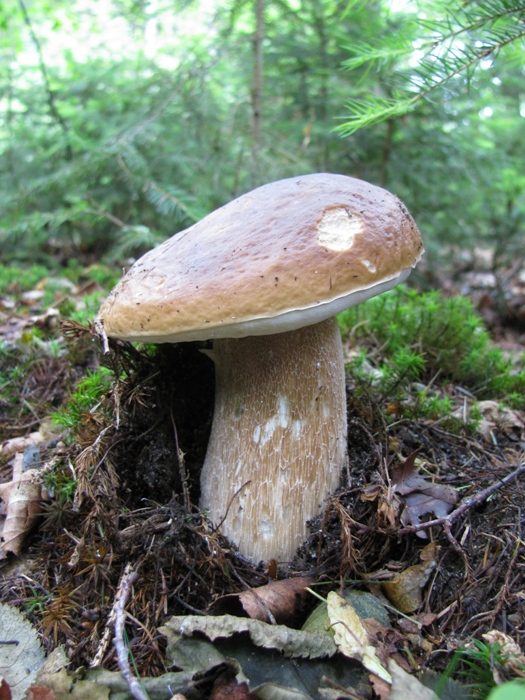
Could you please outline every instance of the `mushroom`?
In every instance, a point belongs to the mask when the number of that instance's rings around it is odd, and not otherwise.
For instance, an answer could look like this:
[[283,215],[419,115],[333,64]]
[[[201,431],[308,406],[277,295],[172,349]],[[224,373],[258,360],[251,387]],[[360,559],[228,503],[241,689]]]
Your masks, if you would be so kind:
[[255,562],[268,559],[289,560],[307,535],[307,521],[318,514],[327,498],[338,487],[347,459],[345,376],[341,339],[335,314],[404,282],[424,251],[415,222],[399,199],[382,188],[343,175],[315,174],[269,183],[232,201],[140,258],[120,281],[101,308],[97,321],[101,335],[136,341],[163,343],[214,339],[209,354],[216,366],[216,394],[212,430],[201,477],[201,507],[244,556]]

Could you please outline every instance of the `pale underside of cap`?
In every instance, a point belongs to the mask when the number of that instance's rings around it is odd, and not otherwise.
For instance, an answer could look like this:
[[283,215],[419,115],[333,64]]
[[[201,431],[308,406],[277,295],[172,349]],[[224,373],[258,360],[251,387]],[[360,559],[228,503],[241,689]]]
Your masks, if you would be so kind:
[[121,280],[101,308],[98,319],[107,335],[133,341],[172,342],[278,333],[314,324],[366,299],[389,289],[405,279],[424,253],[418,228],[400,200],[386,190],[347,176],[328,174],[315,174],[283,180],[263,186],[236,199],[165,242],[139,259]]

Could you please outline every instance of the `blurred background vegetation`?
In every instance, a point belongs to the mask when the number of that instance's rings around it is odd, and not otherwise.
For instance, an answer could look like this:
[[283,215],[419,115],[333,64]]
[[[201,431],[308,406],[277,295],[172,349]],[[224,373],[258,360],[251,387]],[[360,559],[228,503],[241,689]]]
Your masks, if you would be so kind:
[[362,0],[5,0],[0,7],[0,244],[3,264],[87,265],[97,261],[124,263],[243,192],[268,181],[309,172],[331,171],[363,178],[392,190],[403,199],[419,223],[428,251],[426,264],[449,274],[472,262],[476,249],[488,249],[488,264],[502,289],[521,272],[525,255],[525,160],[524,3],[507,0],[465,3],[461,0]]

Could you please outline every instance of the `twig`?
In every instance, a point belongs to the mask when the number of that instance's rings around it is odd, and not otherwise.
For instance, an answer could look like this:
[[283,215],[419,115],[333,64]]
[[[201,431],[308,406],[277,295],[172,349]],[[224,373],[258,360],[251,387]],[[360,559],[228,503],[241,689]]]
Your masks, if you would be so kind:
[[441,525],[445,528],[445,533],[455,548],[461,551],[461,548],[451,533],[451,524],[469,509],[485,501],[490,495],[513,479],[525,472],[525,460],[518,468],[503,478],[481,491],[468,498],[464,499],[459,507],[452,511],[449,515],[415,525],[408,526],[400,529],[396,534],[401,535],[412,533],[428,529],[432,527]]
[[170,413],[173,430],[179,468],[179,472],[182,486],[184,506],[187,513],[191,513],[191,504],[188,485],[188,477],[185,465],[185,461],[184,459],[185,453],[180,449],[176,425],[173,414],[173,410],[171,409]]
[[230,500],[227,506],[226,511],[223,517],[215,528],[215,532],[219,531],[222,525],[225,521],[228,515],[230,509],[234,501],[243,489],[251,483],[251,480],[249,480],[244,483],[235,491]]
[[121,599],[125,589],[125,582],[131,568],[129,564],[126,567],[119,584],[111,611],[108,617],[104,633],[98,647],[97,652],[90,663],[90,668],[97,668],[102,665],[103,659],[105,655],[111,639],[111,632],[116,620],[118,606],[121,605]]
[[502,586],[496,597],[496,605],[492,612],[491,619],[491,625],[493,625],[497,616],[501,610],[505,602],[505,598],[509,592],[510,585],[509,583],[512,570],[521,551],[522,540],[518,537],[516,540],[516,545],[507,569]]
[[124,629],[126,617],[125,607],[132,588],[133,583],[137,577],[137,572],[132,570],[131,564],[127,564],[121,579],[114,607],[115,617],[114,631],[115,629],[114,643],[117,655],[119,669],[123,678],[126,681],[130,691],[135,700],[149,700],[148,696],[140,685],[140,681],[133,675],[129,664],[128,649],[124,641]]

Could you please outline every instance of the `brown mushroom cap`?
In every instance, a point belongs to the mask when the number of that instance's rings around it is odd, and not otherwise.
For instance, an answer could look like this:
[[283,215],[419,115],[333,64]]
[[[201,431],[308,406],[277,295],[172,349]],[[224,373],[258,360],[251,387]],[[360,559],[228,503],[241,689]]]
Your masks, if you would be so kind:
[[133,341],[172,342],[278,333],[317,323],[369,297],[391,288],[407,277],[423,253],[423,245],[416,224],[400,200],[384,189],[347,176],[330,174],[314,174],[274,182],[246,194],[215,211],[196,224],[171,238],[136,262],[102,305],[98,319],[107,335]]

